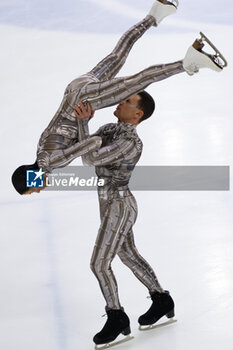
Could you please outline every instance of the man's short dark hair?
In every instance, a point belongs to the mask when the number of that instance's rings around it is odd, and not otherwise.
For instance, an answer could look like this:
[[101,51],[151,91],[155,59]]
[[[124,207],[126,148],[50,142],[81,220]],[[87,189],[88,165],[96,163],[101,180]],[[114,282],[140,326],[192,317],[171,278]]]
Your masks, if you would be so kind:
[[149,118],[153,113],[155,109],[155,104],[154,100],[150,94],[145,91],[143,91],[136,94],[140,96],[140,99],[138,103],[138,108],[142,110],[144,113],[140,120],[139,119],[139,123]]

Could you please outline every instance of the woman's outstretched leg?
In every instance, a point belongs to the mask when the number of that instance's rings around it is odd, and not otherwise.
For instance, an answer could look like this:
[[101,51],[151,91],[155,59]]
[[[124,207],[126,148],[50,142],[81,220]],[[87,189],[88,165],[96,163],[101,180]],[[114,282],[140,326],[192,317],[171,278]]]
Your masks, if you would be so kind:
[[109,80],[116,76],[116,75],[124,64],[129,53],[133,46],[136,42],[149,28],[155,24],[155,18],[149,15],[141,21],[132,27],[126,32],[121,37],[113,51],[94,67],[89,73],[93,74],[98,80],[102,81]]
[[115,77],[125,62],[128,55],[133,46],[138,39],[152,26],[156,26],[166,17],[176,12],[178,5],[178,0],[156,0],[153,4],[151,9],[146,17],[123,34],[113,51],[105,58],[94,68],[88,73],[90,73],[95,76],[98,80],[103,81],[111,79]]
[[185,71],[183,67],[183,61],[177,61],[177,62],[152,66],[132,76],[115,78],[107,81],[99,82],[94,82],[87,85],[81,90],[80,95],[80,101],[88,100],[91,104],[93,110],[96,110],[114,105],[123,101],[132,95],[137,93],[145,89],[149,85],[153,83],[170,77],[176,74],[181,73]]

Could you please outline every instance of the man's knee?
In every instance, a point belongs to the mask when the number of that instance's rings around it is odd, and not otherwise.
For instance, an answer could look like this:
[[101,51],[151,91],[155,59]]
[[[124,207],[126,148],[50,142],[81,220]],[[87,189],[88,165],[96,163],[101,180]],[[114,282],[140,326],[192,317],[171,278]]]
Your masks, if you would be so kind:
[[90,268],[95,275],[97,276],[101,274],[106,273],[107,271],[111,270],[111,261],[108,260],[110,259],[98,258],[96,259],[91,259],[90,266]]
[[90,268],[92,272],[96,275],[97,273],[97,266],[95,262],[91,261],[90,264]]
[[125,250],[123,249],[122,249],[117,253],[119,254],[117,254],[122,262],[122,263],[126,264],[128,260],[128,256]]

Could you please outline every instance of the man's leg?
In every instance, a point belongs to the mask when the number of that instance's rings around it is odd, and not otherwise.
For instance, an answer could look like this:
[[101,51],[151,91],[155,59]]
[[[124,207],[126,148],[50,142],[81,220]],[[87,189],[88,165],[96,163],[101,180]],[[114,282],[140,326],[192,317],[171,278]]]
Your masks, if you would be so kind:
[[129,335],[131,331],[129,318],[120,304],[117,287],[117,283],[111,268],[111,262],[120,249],[125,238],[135,221],[136,217],[136,213],[130,204],[130,198],[128,197],[123,199],[118,198],[113,200],[108,206],[105,213],[101,212],[101,224],[94,249],[91,261],[91,268],[98,280],[104,297],[106,301],[106,306],[107,320],[103,328],[95,335],[93,339],[96,344],[101,344],[108,343],[116,339],[120,333],[125,335]]
[[106,301],[107,309],[121,309],[118,293],[117,283],[111,267],[111,262],[121,248],[121,246],[125,239],[126,235],[131,228],[135,221],[136,215],[134,211],[127,205],[124,200],[114,200],[108,207],[102,219],[101,224],[96,241],[91,260],[91,268],[98,280],[101,290]]
[[169,319],[174,317],[174,302],[170,295],[168,291],[164,291],[159,283],[157,278],[152,268],[138,252],[135,245],[134,240],[132,229],[127,236],[118,253],[118,255],[124,264],[130,268],[135,275],[148,289],[152,300],[152,304],[147,312],[139,317],[138,321],[141,326],[147,325],[151,325],[155,323],[162,317],[166,315]]
[[161,292],[165,292],[159,283],[157,278],[151,266],[147,262],[139,253],[135,245],[133,231],[131,229],[121,247],[121,250],[117,253],[123,263],[128,267],[129,267],[134,274],[148,289],[150,293],[158,292],[163,293]]

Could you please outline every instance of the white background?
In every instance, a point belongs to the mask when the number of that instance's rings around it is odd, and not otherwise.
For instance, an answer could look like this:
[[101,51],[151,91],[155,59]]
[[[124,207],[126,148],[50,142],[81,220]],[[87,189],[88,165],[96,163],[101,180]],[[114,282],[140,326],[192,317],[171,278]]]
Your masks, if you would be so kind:
[[[97,196],[96,192],[43,192],[39,195],[19,196],[11,185],[11,174],[17,166],[34,162],[38,139],[57,109],[66,86],[72,79],[88,71],[113,48],[121,34],[149,11],[152,1],[111,0],[65,1],[9,1],[0,0],[0,40],[1,44],[0,67],[1,84],[0,105],[1,127],[1,154],[0,213],[1,217],[0,256],[0,348],[6,350],[24,349],[53,350],[93,349],[92,336],[100,330],[106,319],[101,317],[105,304],[97,283],[89,268],[89,261],[99,224]],[[134,340],[115,348],[149,350],[153,348],[164,349],[232,349],[233,297],[233,242],[232,192],[134,192],[140,212],[134,230],[138,249],[154,268],[164,289],[169,289],[175,301],[177,323],[148,332],[138,332],[137,317],[150,306],[145,287],[139,283],[128,269],[116,258],[113,267],[118,281],[121,301],[130,318]],[[119,76],[132,74],[152,64],[170,62],[183,58],[186,51],[201,30],[219,47],[228,60],[229,67],[220,74],[206,69],[193,77],[183,74],[153,85],[147,89],[156,99],[156,113],[137,128],[144,145],[140,165],[232,165],[233,128],[232,119],[232,2],[206,1],[181,1],[178,14],[161,22],[160,28],[152,28],[135,46]],[[89,128],[94,131],[101,125],[114,120],[113,107],[97,112]],[[79,159],[72,164],[81,164]]]

